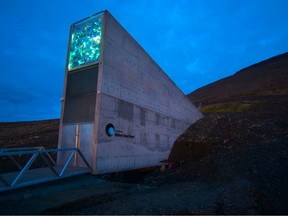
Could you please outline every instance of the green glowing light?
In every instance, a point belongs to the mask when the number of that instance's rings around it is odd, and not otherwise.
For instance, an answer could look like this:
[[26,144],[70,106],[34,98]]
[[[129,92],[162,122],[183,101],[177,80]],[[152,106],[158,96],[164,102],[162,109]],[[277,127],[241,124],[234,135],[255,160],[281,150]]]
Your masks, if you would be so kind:
[[102,31],[102,16],[94,18],[90,18],[87,22],[77,25],[77,24],[73,26],[70,43],[70,49],[68,66],[68,70],[70,70],[95,62],[99,60]]

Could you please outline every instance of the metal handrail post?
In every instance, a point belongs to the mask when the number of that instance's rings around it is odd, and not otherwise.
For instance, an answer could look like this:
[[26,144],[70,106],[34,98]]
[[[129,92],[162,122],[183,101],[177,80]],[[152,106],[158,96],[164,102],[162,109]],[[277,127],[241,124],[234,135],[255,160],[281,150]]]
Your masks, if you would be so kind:
[[63,177],[62,176],[66,169],[68,165],[71,161],[76,151],[77,150],[73,150],[67,161],[63,167],[59,175],[59,177]]
[[89,169],[92,169],[90,165],[86,159],[85,158],[81,151],[78,149],[77,148],[77,152],[83,160],[85,164],[86,164]]
[[9,155],[8,157],[10,158],[19,169],[20,171],[22,168],[22,166],[17,162],[13,156],[14,155]]
[[30,167],[36,158],[37,158],[38,154],[39,153],[34,153],[32,157],[30,159],[25,166],[17,176],[13,182],[11,183],[11,187],[13,187],[19,180],[23,175]]
[[45,157],[44,155],[43,157],[43,153],[40,153],[40,155],[44,162],[54,174],[54,175],[58,177],[59,175],[57,172]]
[[55,167],[56,163],[52,157],[48,152],[45,152],[46,155],[50,160],[53,164]]

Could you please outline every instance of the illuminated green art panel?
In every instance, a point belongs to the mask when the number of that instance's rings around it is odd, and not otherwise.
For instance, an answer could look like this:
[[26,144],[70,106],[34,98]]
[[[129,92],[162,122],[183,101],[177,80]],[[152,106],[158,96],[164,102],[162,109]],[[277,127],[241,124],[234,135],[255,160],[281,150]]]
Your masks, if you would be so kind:
[[72,70],[92,63],[98,61],[100,54],[100,48],[102,32],[102,16],[93,17],[88,19],[77,23],[72,26],[72,32],[70,42],[70,50],[69,57],[68,70]]

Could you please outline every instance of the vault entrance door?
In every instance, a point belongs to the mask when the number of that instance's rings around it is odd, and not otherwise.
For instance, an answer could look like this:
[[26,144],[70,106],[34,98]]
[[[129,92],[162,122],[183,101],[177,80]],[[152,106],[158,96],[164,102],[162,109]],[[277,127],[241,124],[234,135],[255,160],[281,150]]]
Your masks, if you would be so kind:
[[[92,151],[93,153],[92,146],[92,138],[93,124],[79,124],[77,125],[76,125],[75,147],[80,149],[81,153],[82,153],[89,164],[92,165]],[[74,160],[74,164],[78,167],[86,167],[85,163],[84,162],[81,157],[80,158],[78,154],[76,154]]]
[[[61,148],[79,148],[81,152],[89,164],[92,165],[92,140],[93,124],[91,123],[86,123],[82,124],[75,124],[65,125],[63,126],[62,137],[62,143]],[[75,154],[73,159],[68,166],[86,167],[85,163],[84,162],[81,157],[77,154]],[[64,164],[68,159],[71,152],[67,152],[63,151],[65,152],[60,152],[58,155],[58,164]]]

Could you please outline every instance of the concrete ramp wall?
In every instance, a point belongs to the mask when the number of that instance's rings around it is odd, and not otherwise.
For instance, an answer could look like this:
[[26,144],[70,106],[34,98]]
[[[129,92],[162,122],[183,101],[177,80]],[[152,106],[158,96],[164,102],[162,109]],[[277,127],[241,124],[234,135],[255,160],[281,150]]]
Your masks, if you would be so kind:
[[[100,96],[99,125],[97,133],[99,134],[97,145],[96,162],[96,171],[100,172],[121,170],[138,168],[156,165],[163,159],[167,159],[173,144],[177,137],[185,131],[188,127],[202,116],[191,102],[157,64],[145,51],[112,16],[108,11],[105,15],[103,50],[102,79],[102,84]],[[107,137],[105,130],[105,126],[110,123],[114,125],[116,132],[124,136],[119,136]]]

